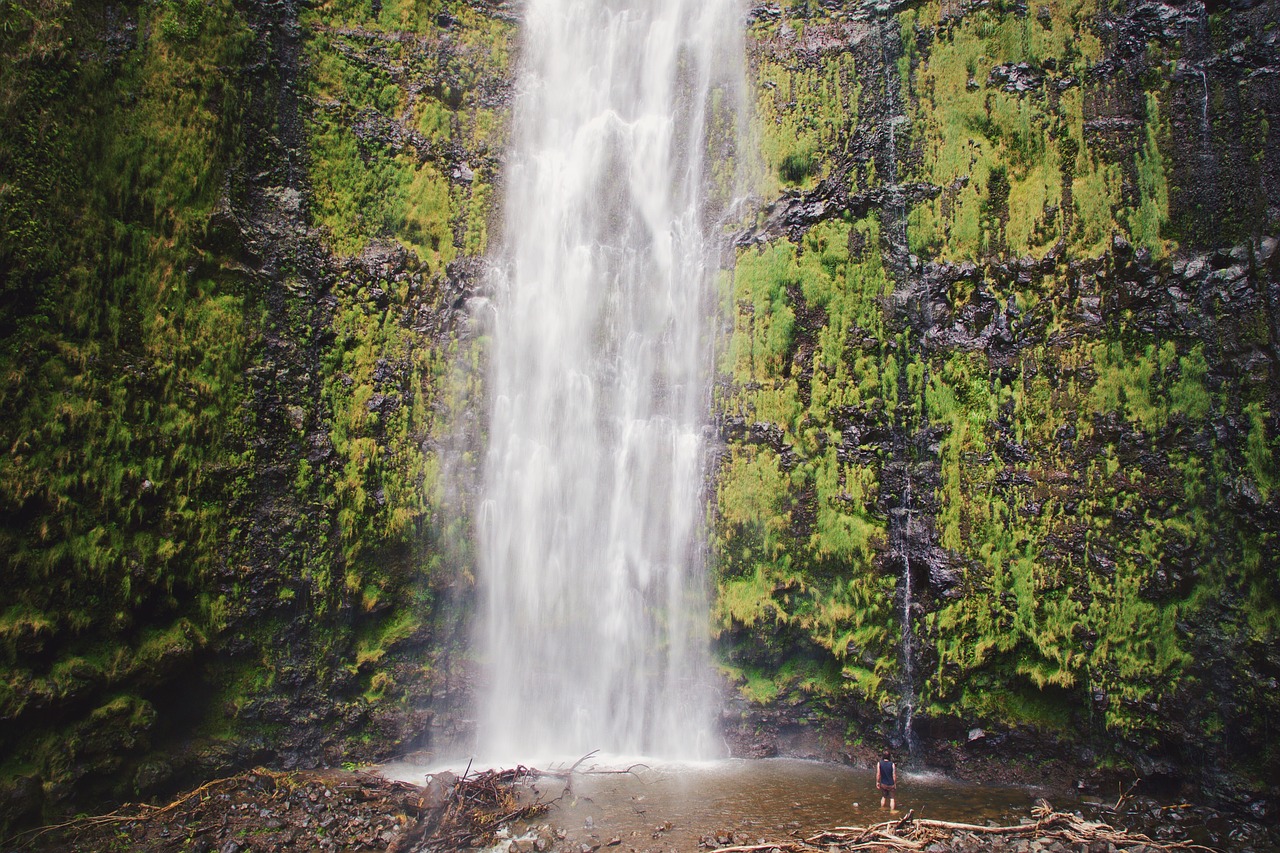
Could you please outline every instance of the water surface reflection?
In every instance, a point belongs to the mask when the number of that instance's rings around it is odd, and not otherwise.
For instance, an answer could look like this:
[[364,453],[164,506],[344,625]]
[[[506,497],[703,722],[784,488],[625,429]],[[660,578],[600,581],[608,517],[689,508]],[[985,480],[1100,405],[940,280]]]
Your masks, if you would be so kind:
[[[568,785],[564,777],[544,775],[525,794],[554,805],[536,824],[548,824],[557,831],[549,850],[616,849],[623,851],[697,851],[708,836],[713,846],[799,838],[843,826],[867,826],[899,817],[913,809],[916,816],[963,823],[1011,825],[1029,818],[1036,799],[1047,795],[1056,810],[1081,813],[1084,818],[1143,833],[1160,841],[1185,840],[1225,851],[1280,851],[1280,836],[1257,824],[1181,803],[1163,804],[1143,798],[1128,800],[1120,815],[1111,810],[1115,802],[1051,795],[1036,787],[977,785],[899,766],[898,814],[880,808],[872,769],[790,759],[729,760],[680,765],[636,764],[623,759],[602,757],[581,765]],[[402,763],[381,767],[383,776],[417,784],[445,769]],[[564,771],[572,762],[538,764],[551,771]],[[446,768],[461,774],[466,765]],[[531,827],[513,827],[517,836]]]
[[[873,824],[895,816],[880,807],[872,769],[788,759],[722,761],[680,766],[637,766],[626,772],[576,773],[568,791],[560,779],[545,778],[536,785],[545,799],[558,799],[547,821],[586,843],[608,842],[616,837],[639,849],[695,849],[699,840],[707,835],[750,840],[800,837],[837,826]],[[916,816],[975,823],[1016,823],[1027,815],[1041,792],[1033,788],[981,786],[960,783],[934,774],[920,774],[899,768],[898,815],[914,808]]]

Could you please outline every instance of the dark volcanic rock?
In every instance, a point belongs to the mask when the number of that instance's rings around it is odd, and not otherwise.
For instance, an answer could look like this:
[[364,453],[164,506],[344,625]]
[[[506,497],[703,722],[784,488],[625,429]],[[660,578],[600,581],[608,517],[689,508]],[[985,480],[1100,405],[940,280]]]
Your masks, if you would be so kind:
[[988,77],[988,85],[1002,88],[1009,92],[1024,93],[1039,89],[1043,84],[1043,73],[1036,70],[1026,63],[1022,63],[999,65],[992,68]]

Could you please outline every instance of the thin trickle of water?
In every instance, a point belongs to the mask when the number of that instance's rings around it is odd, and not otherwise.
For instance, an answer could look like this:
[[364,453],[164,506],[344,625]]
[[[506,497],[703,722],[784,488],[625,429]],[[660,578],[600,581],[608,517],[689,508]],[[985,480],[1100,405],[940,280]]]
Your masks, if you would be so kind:
[[[919,326],[919,352],[927,352],[929,336],[934,327],[932,301],[919,287],[912,270],[913,261],[907,235],[907,207],[903,187],[898,184],[896,126],[907,121],[902,99],[896,58],[901,52],[900,35],[892,17],[886,15],[881,18],[879,33],[887,119],[887,133],[883,161],[885,179],[890,195],[882,215],[884,249],[889,260],[900,305],[910,313],[912,297],[918,298],[919,316],[910,321]],[[900,690],[899,726],[904,747],[910,752],[914,751],[913,723],[916,703],[916,688],[914,672],[915,640],[912,620],[913,598],[910,552],[912,545],[912,511],[910,453],[904,444],[900,449],[905,480],[904,498],[900,513],[903,520],[898,532],[899,552],[902,560],[900,621],[901,625],[900,651],[902,674]],[[925,382],[928,383],[928,360],[924,358]],[[925,429],[927,416],[922,414],[919,429]],[[906,422],[898,426],[905,431],[909,428]]]
[[525,8],[523,49],[506,183],[505,244],[496,262],[488,390],[491,408],[478,536],[482,609],[479,645],[487,670],[480,697],[477,755],[493,762],[571,757],[596,749],[617,753],[701,758],[713,751],[701,495],[708,430],[713,260],[704,174],[711,120],[730,117],[742,87],[742,17],[735,0],[530,0]]
[[1207,144],[1211,138],[1211,127],[1209,119],[1209,94],[1208,75],[1203,65],[1199,70],[1202,86],[1201,109],[1201,127],[1202,137]]
[[911,532],[911,477],[908,471],[904,490],[905,520],[904,544],[902,550],[903,570],[901,582],[903,587],[901,616],[902,630],[902,660],[903,682],[902,688],[903,706],[901,713],[903,742],[909,754],[914,747],[913,723],[916,691],[914,672],[915,641],[912,620],[912,581],[910,564]]

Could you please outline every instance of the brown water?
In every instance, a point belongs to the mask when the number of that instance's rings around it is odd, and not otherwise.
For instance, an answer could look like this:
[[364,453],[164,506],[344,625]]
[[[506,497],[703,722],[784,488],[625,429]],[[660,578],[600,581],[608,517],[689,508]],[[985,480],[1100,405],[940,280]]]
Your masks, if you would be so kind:
[[[1029,817],[1036,800],[1047,793],[1032,787],[975,785],[899,766],[898,814],[880,809],[872,769],[790,759],[733,760],[666,766],[601,761],[580,766],[570,780],[542,775],[526,790],[526,797],[552,803],[552,809],[535,823],[551,826],[554,850],[579,850],[581,845],[619,851],[699,851],[701,840],[710,836],[713,847],[800,838],[842,826],[867,826],[915,812],[915,816],[970,823],[1015,824]],[[1111,810],[1114,801],[1050,797],[1053,808],[1146,834],[1158,840],[1188,840],[1224,851],[1247,853],[1280,852],[1280,832],[1205,808],[1192,809],[1142,798],[1130,800],[1119,815]],[[422,785],[433,768],[409,762],[381,767],[383,776]],[[518,836],[537,827],[515,826],[512,833]],[[505,842],[494,849],[506,853],[512,846]],[[446,768],[462,774],[464,766]]]
[[[804,837],[819,831],[849,825],[865,826],[898,817],[913,809],[916,816],[975,823],[1015,823],[1029,815],[1035,800],[1044,793],[1033,788],[972,785],[899,767],[897,814],[881,808],[872,769],[790,759],[732,760],[670,766],[582,765],[570,781],[545,775],[536,781],[530,794],[555,803],[541,821],[564,833],[563,846],[583,843],[593,846],[620,839],[621,850],[696,850],[702,837],[713,836],[722,844]],[[425,776],[424,768],[401,765],[382,768],[384,775],[421,784]],[[1053,803],[1057,808],[1074,808],[1074,803]]]
[[[545,799],[558,799],[546,822],[590,843],[620,838],[629,846],[692,849],[703,836],[713,835],[739,842],[802,836],[844,825],[869,825],[895,816],[880,806],[872,769],[786,759],[725,761],[689,766],[657,768],[637,767],[628,772],[576,773],[568,790],[561,779],[544,779],[537,785]],[[942,777],[899,770],[898,814],[914,808],[916,815],[967,822],[1015,822],[1028,815],[1039,792],[1029,788],[962,785]]]

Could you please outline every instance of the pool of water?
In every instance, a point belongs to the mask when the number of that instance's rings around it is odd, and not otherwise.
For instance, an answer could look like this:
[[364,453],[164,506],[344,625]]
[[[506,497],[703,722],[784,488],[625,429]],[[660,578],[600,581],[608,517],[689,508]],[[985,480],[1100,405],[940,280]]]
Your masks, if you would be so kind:
[[[565,843],[605,844],[618,838],[626,850],[696,850],[701,839],[710,836],[724,843],[745,843],[807,836],[833,827],[879,823],[914,810],[916,816],[972,823],[1016,823],[1027,816],[1042,791],[1028,787],[979,786],[900,768],[896,815],[881,807],[872,769],[790,759],[758,759],[674,765],[632,764],[616,761],[582,764],[569,780],[546,775],[534,782],[530,795],[555,804],[542,820],[564,833]],[[383,769],[384,775],[421,784],[427,775],[425,768],[393,764]],[[1059,809],[1075,808],[1075,803],[1053,803]]]
[[[560,780],[543,780],[543,796],[560,797],[549,821],[560,828],[590,830],[602,838],[649,839],[656,833],[668,843],[696,841],[704,836],[774,840],[792,835],[803,836],[838,826],[871,824],[894,817],[887,809],[881,809],[873,770],[786,759],[722,761],[712,764],[676,767],[637,767],[626,773],[615,772],[575,774],[569,791]],[[1014,822],[1028,814],[1039,792],[1023,788],[962,785],[938,776],[899,771],[898,813],[914,808],[916,815],[970,822],[990,820]]]
[[[569,778],[562,777],[571,763],[539,762],[539,767],[562,775],[542,775],[526,788],[523,796],[552,804],[551,810],[536,821],[554,828],[554,850],[578,850],[581,845],[626,851],[696,851],[707,837],[715,847],[799,838],[843,826],[866,826],[897,818],[914,809],[916,816],[966,823],[1011,825],[1029,818],[1036,800],[1046,796],[1057,811],[1080,812],[1085,818],[1142,833],[1161,841],[1184,840],[1235,853],[1280,852],[1280,831],[1206,809],[1139,798],[1128,800],[1119,814],[1113,811],[1116,802],[1052,794],[1034,787],[981,785],[953,780],[936,773],[915,772],[900,765],[896,815],[880,808],[873,769],[793,759],[726,760],[692,764],[660,764],[602,757],[582,762]],[[467,763],[438,767],[404,762],[381,767],[382,776],[421,785],[436,771],[467,772]],[[515,826],[512,834],[521,835],[532,827]]]

